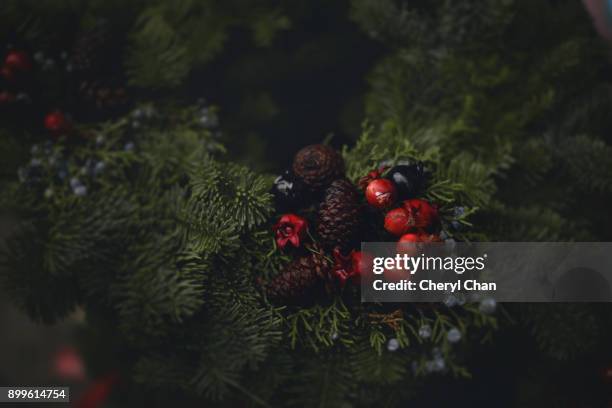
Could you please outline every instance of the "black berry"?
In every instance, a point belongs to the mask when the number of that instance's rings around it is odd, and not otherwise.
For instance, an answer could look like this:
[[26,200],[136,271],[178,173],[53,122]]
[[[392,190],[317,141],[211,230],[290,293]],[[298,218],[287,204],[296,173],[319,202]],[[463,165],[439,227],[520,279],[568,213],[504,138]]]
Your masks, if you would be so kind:
[[295,209],[304,205],[308,195],[307,189],[304,183],[289,170],[285,170],[282,174],[278,176],[275,180],[271,191],[274,197],[276,209],[282,212]]
[[424,187],[427,181],[427,176],[423,164],[421,162],[411,165],[398,165],[391,168],[387,173],[386,177],[394,183],[397,188],[398,198],[401,200],[415,197]]

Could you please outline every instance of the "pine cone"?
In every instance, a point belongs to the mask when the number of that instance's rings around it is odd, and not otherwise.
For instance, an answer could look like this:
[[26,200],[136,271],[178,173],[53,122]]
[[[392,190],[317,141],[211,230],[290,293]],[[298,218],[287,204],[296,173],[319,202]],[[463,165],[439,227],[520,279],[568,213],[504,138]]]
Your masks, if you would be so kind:
[[331,268],[331,264],[325,256],[317,253],[312,253],[296,259],[287,265],[281,274],[265,285],[265,289],[268,299],[274,302],[278,302],[298,304],[310,303],[316,298],[318,294],[322,293],[326,285]]
[[338,179],[332,183],[330,187],[326,190],[325,198],[319,209],[319,218],[317,228],[317,232],[324,246],[328,248],[333,248],[337,246],[343,249],[348,249],[354,242],[357,237],[361,223],[361,204],[359,198],[359,194],[356,188],[351,182],[346,179]]
[[343,176],[344,172],[344,163],[341,155],[334,149],[325,145],[317,144],[304,147],[296,154],[293,163],[293,170],[296,175],[301,178],[308,187],[313,191],[318,191],[324,189],[333,181]]

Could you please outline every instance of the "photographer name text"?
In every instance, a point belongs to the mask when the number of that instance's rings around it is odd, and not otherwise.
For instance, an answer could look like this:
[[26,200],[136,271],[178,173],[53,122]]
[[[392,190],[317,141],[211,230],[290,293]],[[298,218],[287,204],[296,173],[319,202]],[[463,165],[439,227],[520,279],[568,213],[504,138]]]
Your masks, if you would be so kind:
[[460,291],[493,291],[497,290],[497,284],[493,282],[480,282],[474,279],[462,280],[458,280],[454,282],[436,282],[426,279],[417,282],[405,279],[395,282],[387,282],[380,279],[373,281],[372,285],[374,290],[379,291],[437,291],[454,293]]

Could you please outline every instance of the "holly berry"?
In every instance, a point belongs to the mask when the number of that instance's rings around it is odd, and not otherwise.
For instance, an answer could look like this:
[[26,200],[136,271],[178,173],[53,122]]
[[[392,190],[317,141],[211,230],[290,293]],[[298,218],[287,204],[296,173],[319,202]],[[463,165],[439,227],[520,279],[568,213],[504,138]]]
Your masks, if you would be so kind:
[[74,347],[66,347],[59,350],[54,356],[54,362],[53,364],[55,373],[62,379],[76,381],[83,381],[86,377],[84,363],[82,358]]
[[0,76],[2,76],[7,82],[11,82],[15,80],[15,73],[12,69],[5,65],[1,67],[0,68]]
[[295,176],[293,172],[289,170],[286,170],[275,179],[271,191],[274,197],[276,208],[280,211],[287,211],[292,210],[301,206],[307,198],[307,188],[301,180]]
[[0,93],[0,105],[3,105],[11,103],[15,101],[15,95],[12,93],[7,91],[3,91],[1,92]]
[[409,233],[402,235],[398,242],[399,243],[408,243],[437,242],[441,242],[440,236],[433,234],[428,234],[420,232],[415,233]]
[[373,170],[369,172],[366,176],[360,178],[358,182],[358,186],[363,190],[367,189],[368,184],[374,180],[380,178],[386,169],[387,168],[383,166],[378,169]]
[[395,185],[388,179],[379,178],[372,181],[367,185],[365,196],[368,203],[375,208],[386,208],[393,204],[396,200],[397,194]]
[[69,131],[71,127],[70,121],[66,117],[62,112],[58,111],[54,111],[46,115],[44,119],[44,125],[46,129],[55,135],[60,135]]
[[422,252],[423,247],[419,244],[424,243],[441,242],[440,236],[433,234],[429,234],[421,232],[413,232],[402,235],[398,241],[396,251],[399,253],[406,254],[410,256],[415,256]]
[[418,245],[422,240],[422,234],[418,233],[408,233],[401,236],[396,247],[396,252],[400,254],[405,254],[412,257],[417,256],[422,252],[422,248]]
[[421,242],[421,234],[417,233],[409,233],[402,235],[398,241],[398,243],[416,243]]
[[426,182],[426,175],[423,164],[420,162],[412,165],[398,165],[391,168],[387,173],[386,177],[394,183],[397,188],[399,199],[405,199],[416,196],[424,186]]
[[419,229],[424,229],[429,228],[438,224],[438,209],[426,201],[421,199],[411,199],[409,200],[405,200],[402,204],[403,208],[407,211],[410,218],[410,226]]
[[88,407],[88,408],[105,406],[110,394],[115,387],[116,383],[120,380],[119,376],[116,372],[112,372],[97,379],[90,385],[85,390],[78,398],[73,406],[80,407]]
[[403,208],[397,208],[388,212],[385,217],[384,226],[385,230],[394,235],[399,236],[403,235],[409,231],[411,227],[410,216],[408,212]]
[[400,269],[395,265],[389,268],[384,268],[383,274],[384,274],[385,281],[390,282],[399,282],[407,280],[411,280],[413,276],[404,269]]
[[426,201],[421,199],[406,200],[402,203],[402,207],[389,211],[385,217],[385,229],[396,236],[400,236],[412,230],[430,230],[439,224],[438,213],[436,208]]
[[7,54],[4,64],[7,68],[15,72],[26,72],[32,70],[32,62],[28,54],[22,51],[12,51]]

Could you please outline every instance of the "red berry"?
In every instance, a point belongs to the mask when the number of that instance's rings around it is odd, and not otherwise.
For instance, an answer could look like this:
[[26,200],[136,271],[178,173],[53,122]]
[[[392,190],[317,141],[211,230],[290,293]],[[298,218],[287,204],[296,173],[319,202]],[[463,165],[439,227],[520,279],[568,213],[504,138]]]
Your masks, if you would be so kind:
[[441,242],[441,241],[438,235],[431,234],[427,234],[419,231],[419,232],[408,233],[401,236],[401,237],[398,241],[396,252],[402,254],[406,254],[410,256],[415,256],[423,252],[423,246],[418,244],[422,243]]
[[396,282],[394,283],[400,282],[403,280],[409,280],[413,277],[407,270],[398,268],[395,264],[390,268],[385,268],[383,273],[384,275],[385,281],[390,282]]
[[403,243],[432,242],[441,242],[440,236],[433,234],[428,234],[421,232],[417,232],[415,233],[409,233],[402,235],[398,242],[399,243]]
[[409,233],[402,235],[400,239],[397,241],[400,243],[413,243],[422,242],[421,239],[422,234],[416,233]]
[[67,132],[71,126],[69,121],[63,113],[59,111],[55,111],[46,115],[44,121],[44,125],[47,130],[56,135],[58,135]]
[[367,202],[372,206],[376,208],[384,208],[388,207],[394,203],[396,199],[396,187],[390,180],[384,179],[376,179],[368,183],[365,194]]
[[353,269],[357,280],[361,277],[366,275],[371,272],[373,265],[373,256],[371,253],[359,251],[355,251],[351,253],[351,260]]
[[365,265],[367,265],[367,259],[364,258],[363,252],[359,251],[356,251],[351,253],[351,258],[353,270],[358,274],[356,275],[361,275],[363,270],[365,270]]
[[438,209],[426,201],[421,199],[410,199],[403,202],[402,206],[409,213],[411,227],[419,229],[427,228],[437,223],[438,219]]
[[408,213],[405,209],[401,208],[397,208],[390,211],[386,214],[384,224],[384,228],[390,233],[397,236],[404,234],[409,231],[411,227],[410,222],[410,218]]
[[11,103],[15,101],[15,95],[12,93],[7,91],[3,91],[1,92],[0,93],[0,105],[3,105]]
[[405,254],[410,256],[414,256],[418,255],[420,251],[417,243],[421,242],[421,233],[409,233],[402,235],[398,242],[396,249],[396,253]]
[[363,190],[367,189],[368,184],[374,180],[380,178],[386,169],[387,168],[383,166],[378,169],[373,170],[369,172],[366,176],[360,178],[358,182],[359,187]]
[[0,74],[7,82],[11,82],[14,81],[15,77],[15,73],[11,68],[6,65],[3,65],[0,69]]
[[86,377],[84,363],[82,358],[75,348],[68,346],[61,349],[55,354],[53,366],[54,366],[54,372],[61,378],[66,380],[83,381]]
[[5,59],[5,66],[14,71],[18,71],[22,72],[29,71],[32,67],[32,63],[27,53],[20,51],[12,51],[8,53]]

